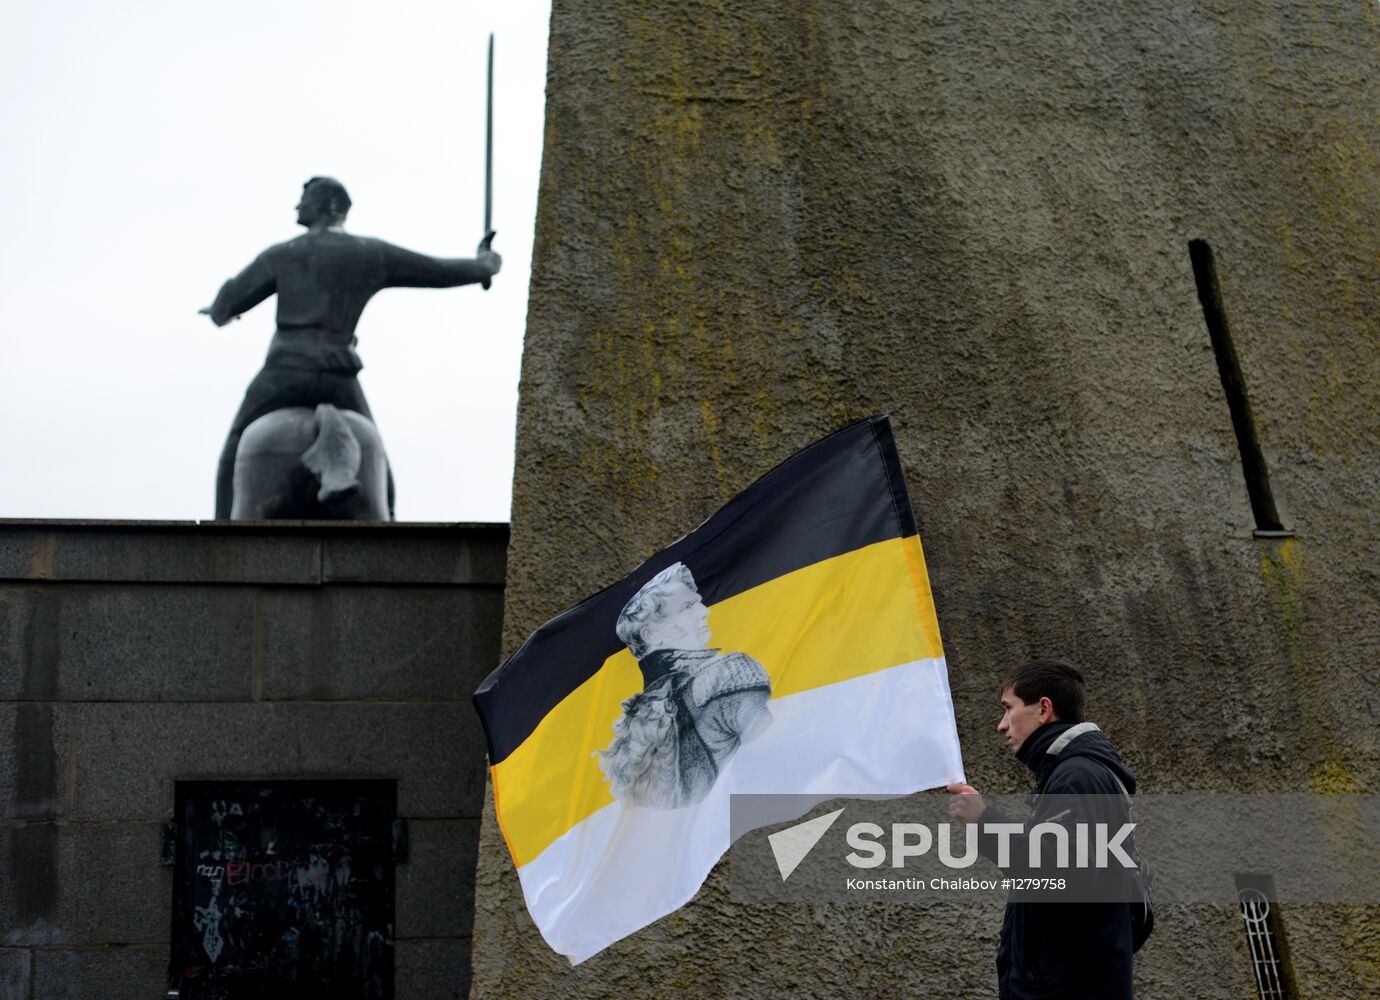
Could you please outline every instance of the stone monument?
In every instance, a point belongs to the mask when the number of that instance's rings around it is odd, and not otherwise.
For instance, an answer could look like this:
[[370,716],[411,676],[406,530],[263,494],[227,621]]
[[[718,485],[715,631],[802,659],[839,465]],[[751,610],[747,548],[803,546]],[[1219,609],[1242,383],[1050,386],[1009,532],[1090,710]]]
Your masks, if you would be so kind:
[[446,287],[489,282],[501,267],[501,257],[490,249],[493,231],[486,232],[475,258],[442,259],[421,254],[379,240],[346,233],[342,227],[352,202],[343,184],[329,176],[308,179],[297,207],[297,221],[307,233],[269,248],[221,288],[212,305],[200,311],[220,327],[277,293],[277,327],[263,368],[253,380],[235,417],[218,464],[215,518],[336,518],[391,519],[394,494],[392,478],[357,375],[363,364],[355,350],[355,329],[365,305],[376,292],[389,287]]
[[[553,2],[544,152],[520,397],[503,644],[511,652],[533,629],[675,539],[786,455],[854,418],[889,411],[927,552],[969,778],[995,794],[1026,789],[995,731],[998,680],[1010,664],[1033,654],[1072,656],[1089,676],[1092,718],[1113,736],[1147,794],[1195,791],[1373,791],[1380,781],[1376,696],[1380,353],[1377,349],[1380,35],[1374,4],[1004,4],[638,3]],[[477,871],[475,996],[562,997],[992,996],[1001,903],[835,906],[748,905],[732,898],[722,869],[690,904],[572,970],[534,929],[490,801]],[[1138,996],[1243,997],[1256,989],[1242,906],[1234,899],[1166,908],[1136,964]],[[1269,915],[1289,945],[1296,995],[1363,996],[1380,990],[1374,907],[1281,903]],[[1210,242],[1240,369],[1285,538],[1256,518],[1188,246],[1195,238]]]

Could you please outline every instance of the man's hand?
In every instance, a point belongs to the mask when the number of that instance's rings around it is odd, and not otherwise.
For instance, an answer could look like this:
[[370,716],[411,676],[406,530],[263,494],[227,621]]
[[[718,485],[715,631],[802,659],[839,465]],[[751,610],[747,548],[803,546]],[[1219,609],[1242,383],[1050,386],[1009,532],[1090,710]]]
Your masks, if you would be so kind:
[[490,250],[481,250],[476,257],[476,261],[482,266],[487,268],[490,277],[497,274],[501,269],[502,261],[501,255]]
[[205,315],[211,318],[214,324],[218,327],[222,327],[232,320],[240,318],[237,315],[224,320],[217,320],[212,311],[212,307],[206,307],[198,310],[198,314]]
[[977,823],[986,809],[985,804],[978,790],[968,784],[955,782],[948,785],[946,790],[952,794],[949,803],[949,813],[952,818],[966,824]]
[[492,277],[498,273],[501,268],[502,261],[501,256],[491,250],[491,246],[496,233],[494,229],[489,229],[479,243],[476,256],[476,262],[482,267],[487,269],[487,274],[479,280],[483,289],[487,290],[491,287]]

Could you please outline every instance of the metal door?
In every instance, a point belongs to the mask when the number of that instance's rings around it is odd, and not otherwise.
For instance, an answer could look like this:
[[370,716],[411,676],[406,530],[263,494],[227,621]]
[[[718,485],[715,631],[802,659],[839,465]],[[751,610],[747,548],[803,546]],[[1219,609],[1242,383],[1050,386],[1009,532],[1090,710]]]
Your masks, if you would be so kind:
[[176,857],[169,997],[196,1000],[274,999],[393,1000],[395,781],[283,781],[265,783],[179,782],[176,789]]

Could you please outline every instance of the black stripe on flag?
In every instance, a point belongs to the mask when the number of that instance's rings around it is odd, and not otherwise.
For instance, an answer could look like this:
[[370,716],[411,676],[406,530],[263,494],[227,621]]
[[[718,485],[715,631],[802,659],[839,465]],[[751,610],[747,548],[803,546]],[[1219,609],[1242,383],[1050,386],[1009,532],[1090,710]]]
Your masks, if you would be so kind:
[[918,533],[887,416],[875,416],[841,429],[787,459],[731,500],[696,529],[647,560],[632,573],[539,627],[504,664],[489,675],[475,692],[474,701],[486,731],[491,764],[498,764],[519,747],[552,709],[600,669],[604,661],[624,648],[614,631],[618,613],[653,575],[679,561],[690,567],[705,605],[712,605],[788,573],[871,544]]

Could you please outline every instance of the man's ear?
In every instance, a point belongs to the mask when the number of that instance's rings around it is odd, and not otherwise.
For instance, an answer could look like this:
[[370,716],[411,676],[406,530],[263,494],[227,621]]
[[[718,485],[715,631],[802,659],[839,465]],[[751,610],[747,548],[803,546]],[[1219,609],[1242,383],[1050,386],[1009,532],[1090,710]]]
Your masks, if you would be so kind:
[[1057,720],[1057,714],[1053,707],[1051,699],[1046,696],[1042,696],[1039,700],[1039,706],[1040,710],[1039,717],[1042,724],[1051,721]]

